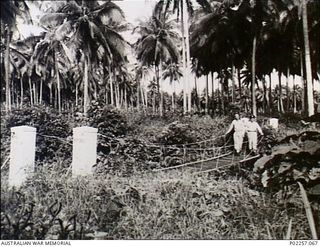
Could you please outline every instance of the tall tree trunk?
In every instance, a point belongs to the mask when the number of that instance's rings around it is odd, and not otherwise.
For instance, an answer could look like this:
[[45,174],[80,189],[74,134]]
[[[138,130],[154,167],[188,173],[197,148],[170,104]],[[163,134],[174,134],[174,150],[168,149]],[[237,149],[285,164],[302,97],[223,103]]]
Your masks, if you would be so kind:
[[84,116],[88,117],[87,116],[88,114],[89,96],[88,88],[89,86],[89,79],[88,75],[89,69],[88,63],[88,59],[85,55],[84,64],[84,93],[83,97],[84,97],[83,103],[84,111]]
[[195,74],[194,78],[195,90],[195,104],[198,111],[200,110],[199,107],[200,109],[200,105],[198,93],[197,81],[197,77]]
[[306,89],[305,85],[304,70],[303,55],[301,51],[300,55],[301,69],[300,67],[301,73],[301,81],[302,93],[301,97],[302,105],[302,112],[305,112],[306,110]]
[[251,93],[252,99],[252,114],[256,116],[257,114],[256,96],[255,87],[256,71],[255,72],[256,66],[256,49],[257,37],[255,36],[253,40],[252,57],[252,83],[251,87],[252,91]]
[[22,108],[23,104],[24,93],[23,82],[23,77],[21,74],[20,78],[20,82],[21,94],[20,98],[21,96],[20,105]]
[[75,92],[76,102],[75,103],[77,107],[78,105],[78,90],[79,92],[78,86],[79,88],[78,83],[76,83],[76,87]]
[[[57,80],[58,100],[58,111],[60,115],[61,111],[61,96],[60,91],[61,93],[60,84],[60,77],[59,73],[57,55],[57,51],[55,51],[55,69]],[[34,98],[36,98],[35,96]]]
[[29,88],[30,96],[30,100],[31,106],[33,106],[33,102],[34,104],[33,99],[33,93],[31,80],[31,76],[29,76],[28,80]]
[[212,115],[213,117],[215,109],[214,93],[215,89],[214,84],[215,80],[214,82],[214,72],[211,71],[211,79],[212,85],[211,96],[212,102],[211,100]]
[[307,8],[306,4],[306,0],[302,0],[302,14],[303,26],[304,42],[305,54],[306,74],[307,94],[307,112],[308,116],[310,116],[314,115],[314,98],[313,94],[312,73],[311,63],[310,50],[308,29]]
[[50,105],[53,105],[53,94],[52,83],[50,83],[49,85],[48,83],[49,89],[49,99]]
[[209,102],[208,95],[208,88],[209,80],[209,76],[207,73],[206,77],[206,81],[205,96],[205,114],[208,114],[208,104],[209,106],[208,102],[209,104],[208,100]]
[[184,13],[184,1],[180,1],[181,5],[181,24],[182,42],[182,51],[183,77],[183,110],[184,114],[186,114],[188,109],[187,108],[187,77],[186,58],[186,53],[185,40],[185,36]]
[[269,75],[269,113],[271,117],[272,111],[273,102],[272,95],[272,83],[271,72]]
[[41,77],[40,82],[40,88],[39,99],[39,103],[42,104],[43,92],[43,80]]
[[159,105],[160,111],[160,116],[163,116],[164,106],[164,97],[162,87],[160,80],[160,76],[161,72],[160,74],[161,64],[158,69],[158,79],[159,83],[160,99],[160,107]]
[[221,85],[221,108],[222,114],[225,114],[225,101],[224,103],[225,99],[225,92],[223,83],[223,79],[222,78],[220,83]]
[[189,17],[186,4],[183,4],[184,10],[183,12],[184,16],[184,27],[186,39],[185,41],[186,51],[186,73],[187,73],[186,77],[187,91],[187,111],[190,112],[191,112],[191,106],[192,108],[191,102],[192,86],[191,88],[190,77],[191,72],[190,65],[191,67],[190,56],[190,49],[189,30],[189,26],[188,21],[189,23]]
[[290,105],[289,90],[289,80],[290,72],[290,68],[287,69],[286,85],[286,95],[287,93],[286,100],[287,98],[286,103],[286,111],[289,112]]
[[138,111],[140,110],[140,94],[139,96],[140,92],[140,83],[138,79],[137,81],[137,93],[136,91],[137,102],[136,103]]
[[232,77],[232,102],[234,105],[235,101],[235,67],[233,64],[232,69],[231,75]]
[[238,84],[239,88],[239,93],[241,99],[242,93],[242,89],[241,80],[240,69],[237,69]]
[[111,66],[109,66],[109,78],[110,82],[109,80],[110,86],[110,91],[111,105],[114,106],[115,106],[114,97],[113,81],[113,72],[111,68]]
[[282,93],[282,86],[281,77],[281,73],[282,72],[278,71],[279,87],[278,102],[279,107],[278,109],[280,113],[283,113],[283,108]]
[[263,87],[263,94],[264,92],[263,99],[263,112],[266,113],[267,103],[267,90],[266,81],[264,77],[263,77],[262,81]]
[[125,87],[124,90],[124,101],[125,109],[128,110],[127,94],[127,91]]
[[293,75],[293,113],[297,113],[297,103],[296,90],[295,79],[295,75]]
[[7,113],[11,111],[11,102],[10,83],[10,47],[11,35],[11,31],[9,27],[8,26],[6,41],[5,60],[5,71],[6,89],[6,106],[5,108]]
[[146,110],[148,109],[148,91],[146,88],[144,91],[145,96]]

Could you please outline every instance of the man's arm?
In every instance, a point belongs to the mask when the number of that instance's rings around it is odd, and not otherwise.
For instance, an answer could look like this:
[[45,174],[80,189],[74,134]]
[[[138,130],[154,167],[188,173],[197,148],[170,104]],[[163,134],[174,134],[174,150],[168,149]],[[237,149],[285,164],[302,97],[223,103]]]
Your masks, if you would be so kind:
[[233,120],[228,130],[225,135],[227,135],[233,130],[234,126],[234,122]]
[[260,135],[264,135],[262,130],[258,123],[256,122],[257,129],[260,134]]

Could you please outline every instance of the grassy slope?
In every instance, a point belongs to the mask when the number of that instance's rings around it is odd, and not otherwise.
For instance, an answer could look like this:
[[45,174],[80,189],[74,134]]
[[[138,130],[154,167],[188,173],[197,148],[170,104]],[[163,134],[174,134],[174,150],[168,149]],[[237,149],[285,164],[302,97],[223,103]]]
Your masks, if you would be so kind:
[[[62,176],[59,172],[61,165],[57,163],[49,167],[43,166],[25,187],[21,188],[18,192],[8,189],[5,179],[1,179],[1,238],[5,239],[28,238],[68,238],[73,239],[92,238],[102,232],[103,238],[114,239],[284,239],[290,220],[292,220],[292,231],[290,237],[296,239],[310,239],[310,233],[301,200],[297,188],[288,188],[275,194],[264,191],[253,190],[251,185],[244,179],[240,177],[229,176],[227,172],[220,180],[216,176],[204,175],[195,176],[183,171],[172,171],[164,173],[144,172],[127,176],[106,175],[99,178],[91,178],[73,179],[68,176]],[[127,135],[133,138],[138,138],[150,141],[157,141],[155,137],[164,126],[178,118],[174,116],[164,120],[156,118],[146,119],[140,116],[128,114],[127,119],[130,130]],[[190,125],[193,137],[197,140],[210,138],[225,131],[227,118],[218,118],[214,120],[208,118],[188,117],[179,120]],[[28,222],[23,216],[30,208],[31,202],[34,206],[32,216],[28,221],[32,225],[24,227],[23,223]],[[20,226],[18,231],[8,224],[5,214],[11,222],[17,222],[21,215]],[[50,213],[50,205],[52,211],[58,212],[55,221]],[[38,231],[47,227],[48,231]]]

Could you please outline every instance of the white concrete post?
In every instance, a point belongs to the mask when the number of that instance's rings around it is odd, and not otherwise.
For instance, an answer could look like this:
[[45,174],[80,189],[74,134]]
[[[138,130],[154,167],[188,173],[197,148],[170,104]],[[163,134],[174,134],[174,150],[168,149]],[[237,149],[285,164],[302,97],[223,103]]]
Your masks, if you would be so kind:
[[278,124],[278,119],[276,118],[270,118],[269,121],[270,126],[275,129],[277,130],[278,128],[279,122]]
[[36,136],[36,128],[27,126],[20,126],[16,127],[12,127],[11,130],[10,160],[9,175],[9,186],[14,186],[18,187],[22,185],[23,182],[25,182],[28,176],[33,174],[34,170],[35,158]]
[[83,127],[78,127],[73,129],[73,148],[72,171],[72,176],[84,175],[88,175],[92,174],[92,167],[96,164],[97,156],[97,134],[98,130],[95,128],[85,126]]

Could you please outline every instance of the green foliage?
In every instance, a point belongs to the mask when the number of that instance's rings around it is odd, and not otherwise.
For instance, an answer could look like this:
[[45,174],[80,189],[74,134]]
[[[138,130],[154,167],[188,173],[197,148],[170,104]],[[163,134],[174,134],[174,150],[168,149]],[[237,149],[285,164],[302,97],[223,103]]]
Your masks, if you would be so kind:
[[295,184],[298,180],[309,187],[312,187],[320,182],[320,171],[319,166],[320,148],[320,133],[315,131],[313,132],[309,131],[296,135],[291,135],[280,141],[278,145],[274,146],[270,155],[263,157],[256,161],[254,171],[260,175],[260,183],[265,187],[271,187],[276,189],[280,189],[285,185]]
[[[304,216],[302,201],[298,199],[300,194],[294,190],[290,190],[285,193],[274,195],[250,189],[246,180],[229,178],[217,180],[209,175],[201,176],[194,176],[185,172],[157,173],[134,175],[129,177],[115,176],[72,178],[61,176],[54,172],[42,170],[26,183],[20,190],[9,189],[3,182],[1,188],[1,239],[132,239],[283,239],[290,219],[293,219],[291,238],[296,239],[309,239],[310,235],[307,231],[307,221]],[[18,227],[8,223],[7,219],[17,223]]]

